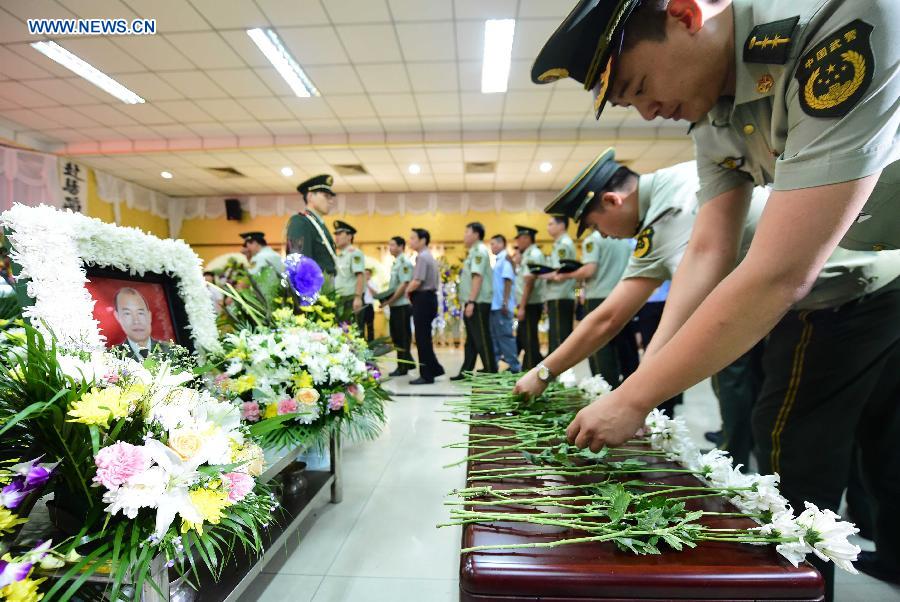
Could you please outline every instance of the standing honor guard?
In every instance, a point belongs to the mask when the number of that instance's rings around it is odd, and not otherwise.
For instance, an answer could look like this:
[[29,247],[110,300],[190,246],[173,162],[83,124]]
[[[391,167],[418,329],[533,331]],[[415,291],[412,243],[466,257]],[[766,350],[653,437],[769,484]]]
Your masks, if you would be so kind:
[[336,273],[336,260],[335,243],[321,216],[329,214],[335,194],[332,189],[333,181],[332,176],[323,174],[311,178],[301,183],[297,188],[302,197],[305,206],[300,212],[292,216],[288,222],[285,237],[287,254],[300,253],[315,260],[324,273],[333,277]]
[[466,329],[466,337],[463,364],[459,373],[450,380],[460,380],[464,378],[464,372],[474,371],[477,356],[481,358],[484,372],[493,373],[498,371],[490,335],[490,316],[493,287],[493,281],[489,250],[483,241],[485,233],[483,225],[479,222],[472,222],[465,227],[464,243],[468,251],[460,276],[459,297],[464,304],[464,321]]
[[537,230],[528,226],[516,225],[516,241],[521,257],[521,262],[517,270],[517,288],[521,288],[521,296],[518,300],[517,318],[518,322],[518,338],[524,350],[523,369],[528,370],[534,367],[543,359],[540,350],[539,332],[538,327],[543,310],[545,298],[545,283],[530,272],[532,266],[545,264],[545,256],[535,242]]
[[397,351],[398,366],[389,376],[401,376],[406,375],[413,365],[413,359],[410,351],[412,334],[410,322],[411,318],[411,304],[407,296],[407,289],[413,275],[413,265],[411,261],[405,254],[406,241],[400,236],[394,236],[389,241],[388,248],[391,255],[395,258],[391,268],[388,289],[394,291],[390,298],[384,301],[382,305],[390,307],[389,329],[393,344]]
[[353,226],[337,219],[334,223],[334,234],[337,247],[335,289],[338,299],[340,319],[349,319],[351,316],[358,326],[361,334],[364,333],[363,310],[365,305],[363,298],[366,281],[364,254],[352,244],[357,231]]
[[410,246],[417,254],[413,277],[407,288],[412,305],[413,319],[418,357],[419,377],[409,382],[416,385],[435,383],[435,379],[445,373],[444,369],[438,361],[433,347],[432,324],[438,313],[437,291],[440,281],[438,266],[429,249],[430,233],[423,228],[414,228],[411,232],[409,240]]
[[[553,352],[572,332],[574,320],[575,300],[575,280],[554,282],[552,273],[539,277],[548,281],[546,285],[546,296],[549,319],[549,353]],[[562,260],[576,260],[576,253],[573,241],[567,232],[569,221],[568,217],[561,215],[551,215],[548,225],[548,232],[554,240],[549,261],[551,267],[558,268],[562,266]]]
[[[556,281],[575,280],[583,281],[586,315],[602,304],[620,281],[628,264],[632,251],[632,245],[628,239],[604,238],[599,231],[593,229],[582,243],[582,266],[573,272],[555,275],[552,279]],[[614,388],[637,368],[639,360],[634,330],[628,323],[608,344],[601,347],[588,358],[592,375],[599,374]]]

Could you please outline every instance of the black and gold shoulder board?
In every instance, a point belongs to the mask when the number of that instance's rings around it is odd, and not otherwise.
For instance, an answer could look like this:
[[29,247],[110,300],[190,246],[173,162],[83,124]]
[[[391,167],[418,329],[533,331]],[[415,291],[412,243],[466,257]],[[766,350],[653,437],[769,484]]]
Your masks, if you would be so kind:
[[857,19],[824,38],[812,47],[799,61],[795,75],[800,87],[799,100],[803,111],[812,117],[835,118],[843,117],[855,106],[864,95],[872,80],[875,66],[870,40],[872,25]]
[[786,64],[790,49],[793,43],[793,33],[799,20],[799,16],[789,18],[755,26],[744,44],[743,57],[744,62],[753,63],[776,64]]

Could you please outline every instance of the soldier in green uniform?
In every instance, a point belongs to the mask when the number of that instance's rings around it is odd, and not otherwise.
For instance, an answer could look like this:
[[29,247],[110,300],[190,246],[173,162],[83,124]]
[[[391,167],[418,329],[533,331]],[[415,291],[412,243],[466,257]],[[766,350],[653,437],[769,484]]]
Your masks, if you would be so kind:
[[413,273],[413,263],[405,254],[406,242],[402,236],[393,236],[388,243],[388,250],[395,259],[391,267],[388,289],[394,291],[390,298],[385,301],[382,305],[390,307],[389,329],[393,345],[397,350],[398,366],[389,376],[404,376],[415,364],[410,350],[411,344],[412,332],[410,324],[411,316],[411,304],[407,296],[407,289]]
[[241,233],[240,235],[243,240],[243,249],[249,254],[250,264],[249,273],[252,275],[257,275],[266,267],[271,267],[277,274],[281,274],[284,270],[284,265],[281,256],[269,246],[265,238],[265,233],[256,231]]
[[[592,230],[582,243],[582,267],[573,272],[555,275],[552,279],[558,282],[569,280],[582,281],[585,293],[585,309],[588,314],[601,305],[622,278],[632,253],[631,243],[625,239],[603,238],[598,231]],[[591,371],[594,375],[600,374],[614,388],[637,367],[637,347],[634,330],[626,326],[621,332],[615,335],[610,343],[600,348],[588,358]]]
[[463,364],[458,375],[451,377],[451,380],[461,380],[466,372],[473,371],[475,367],[476,357],[481,357],[483,372],[497,373],[497,365],[490,336],[490,312],[493,288],[492,270],[490,262],[490,251],[484,242],[485,230],[480,222],[472,222],[466,226],[463,239],[468,252],[461,272],[458,292],[463,308],[464,321],[466,328],[466,338]]
[[517,318],[518,322],[519,338],[524,349],[523,370],[529,370],[537,365],[543,358],[540,352],[540,346],[538,326],[543,312],[545,282],[535,277],[530,271],[531,266],[544,264],[546,259],[539,246],[535,243],[537,230],[526,226],[516,225],[516,241],[522,259],[517,270],[517,289],[521,288],[521,296],[518,300]]
[[[547,281],[545,295],[549,320],[549,352],[551,353],[560,346],[572,331],[574,322],[575,298],[575,281],[552,281],[553,274],[549,274],[538,277]],[[575,245],[567,230],[569,221],[567,216],[559,215],[551,215],[548,224],[548,232],[554,241],[549,258],[549,265],[556,268],[561,267],[563,259],[576,259]]]
[[331,175],[319,175],[302,182],[297,188],[305,204],[305,209],[294,215],[288,221],[285,237],[287,254],[300,253],[316,261],[324,273],[332,277],[336,274],[335,262],[336,258],[335,243],[322,218],[329,213],[335,194],[332,189],[333,179]]
[[345,319],[352,317],[360,329],[360,333],[364,332],[363,316],[364,302],[363,298],[366,280],[365,267],[365,256],[360,250],[353,246],[354,235],[358,232],[353,226],[337,219],[334,223],[334,235],[337,248],[335,286],[340,311],[339,315]]
[[[897,582],[900,571],[900,464],[896,443],[896,409],[900,330],[876,325],[897,322],[900,311],[900,284],[893,282],[835,315],[786,311],[809,292],[815,278],[838,244],[847,249],[883,251],[900,247],[898,98],[900,93],[900,4],[894,0],[842,1],[692,0],[599,2],[581,1],[540,52],[531,76],[538,84],[569,76],[593,90],[598,118],[607,100],[635,108],[646,118],[686,119],[692,123],[698,163],[701,206],[688,257],[705,267],[674,283],[648,364],[613,394],[575,420],[569,432],[574,441],[593,447],[622,442],[657,401],[692,385],[752,347],[774,324],[794,329],[797,373],[776,407],[757,412],[757,442],[771,448],[761,469],[780,472],[783,490],[794,504],[803,497],[835,510],[848,473],[854,434],[859,434],[863,464],[880,507],[876,529],[877,555],[863,553],[857,566],[871,575]],[[849,367],[822,346],[819,361],[809,365],[824,323],[839,316],[841,324],[872,325],[872,333]],[[753,184],[772,184],[773,191],[755,243],[746,260],[730,272],[733,242]],[[849,380],[866,384],[864,392],[846,384]]]

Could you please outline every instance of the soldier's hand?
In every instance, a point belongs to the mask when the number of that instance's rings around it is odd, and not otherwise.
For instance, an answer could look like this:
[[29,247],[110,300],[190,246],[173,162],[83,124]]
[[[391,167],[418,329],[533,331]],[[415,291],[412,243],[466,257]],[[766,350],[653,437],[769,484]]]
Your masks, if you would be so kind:
[[566,431],[568,441],[580,448],[588,448],[595,453],[605,445],[610,446],[620,445],[632,438],[644,424],[647,412],[634,406],[623,399],[617,397],[615,390],[600,397],[588,406],[580,410]]
[[517,311],[517,316],[516,314],[517,319],[520,323],[524,321],[526,317],[526,313],[525,308],[524,306],[520,306]]
[[518,380],[513,390],[513,394],[523,394],[529,397],[536,397],[542,394],[547,387],[547,383],[543,381],[538,377],[536,368],[533,368]]
[[464,314],[466,318],[471,318],[474,312],[475,306],[473,303],[467,303],[464,310]]
[[353,311],[355,313],[360,311],[363,307],[363,301],[361,297],[357,296],[358,297],[354,297],[352,305]]

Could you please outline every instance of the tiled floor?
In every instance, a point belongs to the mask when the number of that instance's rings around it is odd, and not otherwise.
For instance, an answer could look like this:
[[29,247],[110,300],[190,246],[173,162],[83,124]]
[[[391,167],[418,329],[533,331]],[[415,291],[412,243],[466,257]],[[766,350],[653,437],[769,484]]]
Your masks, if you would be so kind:
[[[275,559],[242,598],[242,602],[260,601],[273,602],[404,602],[408,601],[449,602],[458,600],[457,577],[460,530],[434,528],[446,517],[442,504],[448,491],[463,484],[463,467],[440,468],[462,457],[461,450],[442,450],[441,445],[463,439],[464,431],[459,426],[443,423],[439,410],[444,399],[460,391],[445,378],[430,386],[409,386],[405,378],[388,384],[398,395],[388,409],[389,424],[377,441],[347,444],[344,450],[345,491],[343,503],[323,507],[301,530],[299,537],[287,545],[283,555]],[[865,576],[853,576],[839,571],[836,595],[840,602],[866,602],[900,600],[900,590]],[[704,432],[718,427],[718,408],[707,382],[689,390],[681,410],[698,442]],[[449,374],[455,374],[462,355],[454,350],[438,354]],[[587,374],[586,366],[579,366],[578,374]],[[860,541],[870,550],[870,542]]]

